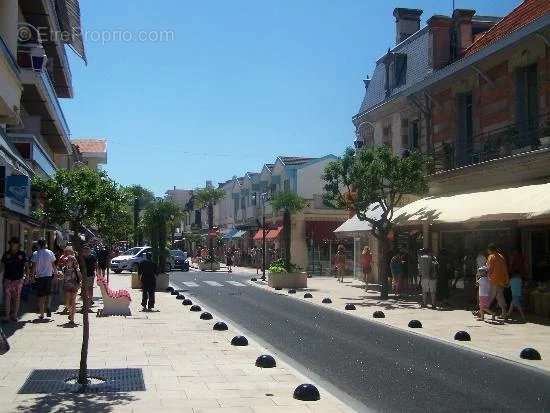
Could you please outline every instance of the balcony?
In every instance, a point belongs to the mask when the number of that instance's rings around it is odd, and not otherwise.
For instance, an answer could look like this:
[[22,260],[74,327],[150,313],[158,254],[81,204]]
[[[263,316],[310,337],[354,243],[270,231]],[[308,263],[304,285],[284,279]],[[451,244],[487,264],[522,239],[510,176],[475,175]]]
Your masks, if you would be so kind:
[[18,123],[19,117],[19,109],[21,94],[20,70],[14,57],[9,48],[0,35],[0,123],[4,123],[13,124]]
[[430,194],[439,195],[486,188],[498,188],[539,182],[547,178],[550,161],[550,113],[533,120],[530,126],[514,123],[490,132],[473,136],[470,145],[464,144],[456,141],[437,144],[430,153],[432,158],[430,182]]
[[53,177],[55,174],[57,169],[55,164],[35,135],[22,133],[8,133],[8,139],[15,147],[19,152],[22,158],[26,160],[35,173],[45,176]]

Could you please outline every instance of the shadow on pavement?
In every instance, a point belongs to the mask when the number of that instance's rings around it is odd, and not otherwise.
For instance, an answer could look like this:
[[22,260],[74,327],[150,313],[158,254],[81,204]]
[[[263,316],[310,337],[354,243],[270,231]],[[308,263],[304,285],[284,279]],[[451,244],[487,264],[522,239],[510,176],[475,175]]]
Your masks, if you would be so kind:
[[43,394],[38,397],[32,398],[16,407],[17,411],[22,412],[48,412],[52,411],[64,413],[75,412],[90,412],[105,413],[115,411],[120,407],[128,404],[138,399],[128,393],[114,393],[92,394],[83,393],[77,394],[58,393],[54,394]]

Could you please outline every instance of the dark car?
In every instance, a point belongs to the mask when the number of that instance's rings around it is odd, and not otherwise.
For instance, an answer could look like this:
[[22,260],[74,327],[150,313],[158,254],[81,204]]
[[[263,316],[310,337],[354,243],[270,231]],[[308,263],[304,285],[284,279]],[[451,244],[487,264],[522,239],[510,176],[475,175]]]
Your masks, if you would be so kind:
[[171,250],[170,253],[174,261],[174,268],[179,269],[183,271],[189,271],[190,265],[188,260],[187,253],[180,250]]

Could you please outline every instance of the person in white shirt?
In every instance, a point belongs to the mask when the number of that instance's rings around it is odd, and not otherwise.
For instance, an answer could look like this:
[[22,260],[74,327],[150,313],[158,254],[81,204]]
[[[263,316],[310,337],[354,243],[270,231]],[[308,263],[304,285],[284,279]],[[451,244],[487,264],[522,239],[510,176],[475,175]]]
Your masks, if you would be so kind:
[[[32,273],[35,279],[37,293],[39,314],[39,319],[44,319],[44,313],[46,310],[46,304],[51,293],[51,287],[53,276],[56,272],[55,264],[56,258],[53,252],[46,248],[46,241],[42,239],[38,241],[38,250],[34,252],[31,258],[32,266]],[[51,317],[51,313],[48,308],[47,317]]]
[[478,268],[477,277],[477,282],[479,286],[479,316],[478,320],[483,321],[484,319],[484,314],[491,314],[494,321],[495,318],[495,313],[490,309],[491,301],[492,285],[487,275],[487,266],[483,266]]

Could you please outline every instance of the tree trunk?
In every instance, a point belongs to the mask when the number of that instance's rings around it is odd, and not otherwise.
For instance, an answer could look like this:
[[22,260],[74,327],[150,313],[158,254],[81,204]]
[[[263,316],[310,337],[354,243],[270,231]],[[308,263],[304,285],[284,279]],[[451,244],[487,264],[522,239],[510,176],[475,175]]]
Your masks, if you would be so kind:
[[158,272],[164,272],[166,268],[166,224],[164,223],[159,226],[158,235],[158,241],[159,259],[159,263]]
[[87,276],[87,269],[82,254],[82,243],[79,234],[80,224],[75,223],[71,225],[71,229],[73,232],[72,240],[74,249],[78,254],[80,267],[82,276],[82,287],[83,305],[82,309],[83,313],[83,333],[79,371],[78,378],[78,383],[82,386],[86,386],[88,383],[87,366],[87,362],[89,343],[89,316],[88,314],[90,302],[85,284],[85,280]]
[[284,261],[286,270],[290,273],[291,261],[291,215],[289,210],[285,208],[283,215],[283,226],[284,248]]
[[214,239],[211,235],[211,233],[213,229],[213,216],[214,212],[213,208],[213,204],[211,201],[208,205],[208,226],[209,230],[208,239],[208,245],[209,257],[211,260],[214,256]]
[[141,237],[139,233],[140,232],[138,228],[139,218],[139,198],[134,199],[134,212],[133,210],[134,216],[134,246],[140,246],[141,244]]
[[380,277],[381,287],[380,298],[384,300],[388,299],[389,290],[388,281],[388,275],[390,270],[389,265],[389,258],[388,256],[390,249],[389,241],[387,237],[387,233],[376,235],[378,242],[379,275]]

